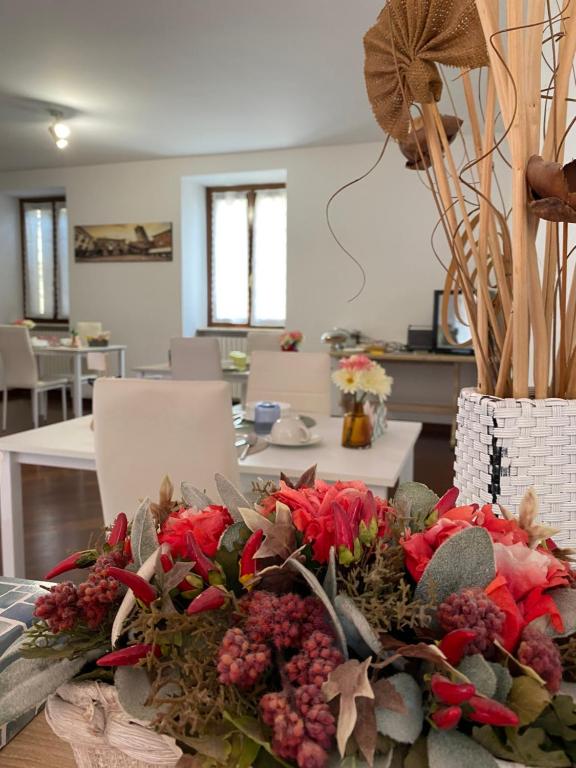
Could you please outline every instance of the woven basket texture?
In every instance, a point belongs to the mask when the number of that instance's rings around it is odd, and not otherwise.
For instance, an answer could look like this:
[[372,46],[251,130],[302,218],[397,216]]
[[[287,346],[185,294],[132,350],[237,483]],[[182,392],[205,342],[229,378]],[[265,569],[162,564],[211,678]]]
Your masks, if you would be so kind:
[[479,394],[476,390],[469,388],[461,391],[458,403],[455,461],[455,484],[460,490],[462,503],[499,503],[511,511],[516,510],[527,488],[533,487],[538,495],[541,522],[556,529],[555,541],[562,546],[573,545],[576,541],[576,400],[548,399],[500,399]]

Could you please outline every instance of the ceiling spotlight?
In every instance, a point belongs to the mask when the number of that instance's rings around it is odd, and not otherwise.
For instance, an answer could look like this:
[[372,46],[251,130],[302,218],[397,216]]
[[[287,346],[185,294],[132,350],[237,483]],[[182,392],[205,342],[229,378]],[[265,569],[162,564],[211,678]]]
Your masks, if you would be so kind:
[[71,131],[69,127],[63,121],[63,116],[61,112],[51,111],[50,114],[54,120],[49,127],[49,131],[58,149],[63,150],[69,145],[68,138],[70,137]]

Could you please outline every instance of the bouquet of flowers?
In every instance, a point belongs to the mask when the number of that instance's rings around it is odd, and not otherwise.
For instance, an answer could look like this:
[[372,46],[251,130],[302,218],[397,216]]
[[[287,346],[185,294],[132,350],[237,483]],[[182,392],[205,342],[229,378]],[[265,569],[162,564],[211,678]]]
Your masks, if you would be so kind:
[[25,327],[29,330],[33,330],[35,328],[36,324],[33,320],[27,319],[18,319],[14,321],[13,321],[12,325],[20,326],[24,326]]
[[280,340],[281,351],[298,351],[299,346],[303,339],[303,333],[297,330],[295,331],[289,331],[282,334]]
[[[496,767],[496,757],[535,766],[570,766],[576,762],[576,705],[564,688],[576,672],[576,589],[569,554],[553,545],[552,532],[538,523],[536,496],[528,492],[516,515],[487,506],[458,506],[456,488],[439,497],[419,483],[401,485],[392,503],[374,496],[362,482],[324,483],[311,469],[295,482],[283,476],[277,487],[257,485],[253,504],[218,475],[219,503],[184,482],[181,502],[173,501],[172,485],[165,479],[158,503],[143,502],[130,523],[120,514],[100,547],[73,554],[48,575],[54,577],[74,568],[89,569],[82,584],[56,583],[36,604],[37,623],[28,631],[19,670],[26,680],[25,664],[50,663],[51,680],[80,673],[113,681],[123,708],[139,722],[172,738],[189,754],[190,766],[291,766],[321,768],[330,764],[425,768]],[[19,681],[13,672],[8,685],[0,675],[0,717],[14,700]],[[46,695],[46,686],[38,673],[18,696]]]
[[365,355],[357,354],[340,359],[338,369],[332,373],[332,380],[345,395],[353,397],[353,403],[363,403],[369,396],[374,396],[381,401],[386,400],[391,393],[393,378],[388,375],[383,367]]

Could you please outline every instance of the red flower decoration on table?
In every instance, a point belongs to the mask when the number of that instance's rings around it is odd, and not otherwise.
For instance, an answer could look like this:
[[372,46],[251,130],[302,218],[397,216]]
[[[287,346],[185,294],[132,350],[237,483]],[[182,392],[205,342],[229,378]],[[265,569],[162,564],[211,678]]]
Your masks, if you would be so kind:
[[215,557],[219,541],[222,534],[234,521],[224,506],[210,505],[201,511],[191,508],[181,508],[176,512],[170,515],[163,524],[159,536],[160,543],[167,543],[174,557],[180,557],[185,559],[188,551],[186,533],[192,533],[203,553],[209,557]]

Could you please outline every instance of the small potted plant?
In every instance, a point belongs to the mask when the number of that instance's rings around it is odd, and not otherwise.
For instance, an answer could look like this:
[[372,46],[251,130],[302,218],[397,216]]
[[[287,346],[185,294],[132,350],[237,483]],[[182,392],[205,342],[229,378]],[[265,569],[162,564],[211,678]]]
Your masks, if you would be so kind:
[[378,406],[382,406],[390,394],[393,380],[379,364],[364,355],[353,355],[340,360],[338,369],[332,375],[332,380],[343,393],[343,404],[345,412],[342,437],[342,446],[352,448],[366,448],[372,444],[373,436],[373,425],[367,410],[368,404],[375,399]]
[[297,330],[295,331],[288,331],[282,334],[280,340],[281,351],[297,352],[303,339],[303,334]]

